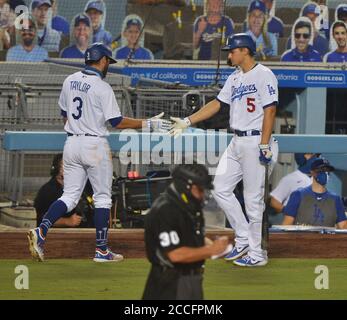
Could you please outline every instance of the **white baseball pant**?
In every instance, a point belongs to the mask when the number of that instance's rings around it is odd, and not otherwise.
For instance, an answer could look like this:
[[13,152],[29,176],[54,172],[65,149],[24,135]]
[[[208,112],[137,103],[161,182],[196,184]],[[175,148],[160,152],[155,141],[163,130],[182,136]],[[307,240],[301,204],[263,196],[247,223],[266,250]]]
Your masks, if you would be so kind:
[[63,158],[64,168],[64,192],[60,200],[64,202],[68,208],[68,212],[75,208],[80,198],[85,186],[88,177],[93,189],[93,197],[95,208],[111,208],[112,203],[111,199],[111,195],[113,168],[111,151],[107,139],[104,137],[78,136],[71,136],[67,138],[64,148]]
[[[265,183],[265,166],[260,163],[259,158],[260,153],[259,147],[261,136],[249,136],[239,137],[234,135],[231,142],[221,158],[218,166],[216,172],[213,195],[219,205],[225,213],[228,220],[235,232],[235,246],[240,247],[249,245],[249,256],[254,259],[261,260],[267,259],[267,252],[261,248],[262,220],[263,214],[265,207],[264,199]],[[243,178],[243,193],[246,211],[249,222],[247,220],[238,201],[233,192],[236,186]],[[278,142],[272,138],[270,144],[273,154],[272,161],[269,168],[269,175],[277,161],[278,153]]]

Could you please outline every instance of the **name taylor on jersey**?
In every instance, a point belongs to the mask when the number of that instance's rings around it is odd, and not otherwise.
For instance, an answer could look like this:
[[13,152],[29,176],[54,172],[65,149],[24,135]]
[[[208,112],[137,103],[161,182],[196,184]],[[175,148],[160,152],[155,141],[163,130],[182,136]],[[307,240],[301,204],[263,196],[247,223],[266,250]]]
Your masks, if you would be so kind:
[[89,93],[88,92],[91,87],[91,85],[87,83],[80,81],[70,81],[70,90],[73,91],[77,91],[85,93]]

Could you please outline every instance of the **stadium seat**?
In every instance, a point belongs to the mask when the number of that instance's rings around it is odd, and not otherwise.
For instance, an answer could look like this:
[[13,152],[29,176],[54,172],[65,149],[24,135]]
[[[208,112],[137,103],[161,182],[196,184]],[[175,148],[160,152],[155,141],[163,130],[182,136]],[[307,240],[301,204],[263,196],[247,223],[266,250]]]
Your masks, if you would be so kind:
[[6,61],[7,50],[0,50],[0,61]]
[[238,33],[243,32],[243,23],[234,23],[234,33]]
[[[197,7],[197,11],[195,14],[190,7],[179,7],[168,5],[159,5],[155,6],[141,5],[129,4],[128,2],[126,11],[128,16],[130,14],[135,14],[141,17],[144,22],[145,26],[145,47],[152,51],[154,54],[158,52],[163,50],[163,39],[164,27],[169,23],[174,21],[173,17],[173,13],[175,13],[179,10],[181,10],[181,18],[182,20],[192,24],[197,16],[202,15],[202,7],[200,6]],[[191,32],[192,35],[192,29]]]
[[7,50],[0,50],[0,61],[6,61]]
[[242,7],[236,6],[227,6],[226,11],[226,15],[232,19],[235,24],[238,23],[242,24],[246,17],[247,6],[240,6]]
[[192,42],[193,32],[193,24],[187,21],[183,21],[181,29],[176,22],[172,22],[166,25],[164,29],[163,38],[163,48],[164,52],[163,57],[165,59],[192,59],[193,53],[193,46]]
[[283,37],[289,37],[291,36],[292,26],[294,24],[285,24],[284,27],[284,33]]
[[278,41],[278,53],[280,57],[287,49],[286,49],[288,38],[289,37],[282,37],[284,38],[279,38]]
[[59,52],[48,52],[49,58],[59,58],[60,54]]
[[301,8],[291,8],[281,7],[277,7],[276,10],[276,16],[282,20],[284,24],[290,24],[292,25],[299,16]]

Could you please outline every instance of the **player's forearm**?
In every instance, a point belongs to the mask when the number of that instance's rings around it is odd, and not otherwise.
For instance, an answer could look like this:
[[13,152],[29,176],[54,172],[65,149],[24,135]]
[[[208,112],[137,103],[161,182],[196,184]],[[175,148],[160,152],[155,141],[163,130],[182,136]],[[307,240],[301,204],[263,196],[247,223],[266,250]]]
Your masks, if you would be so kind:
[[211,246],[205,245],[205,246],[197,248],[186,247],[182,247],[169,252],[168,255],[169,258],[172,263],[191,263],[196,262],[210,258],[213,254],[211,248]]
[[294,219],[295,221],[294,217],[293,217],[286,215],[285,214],[284,219],[282,223],[282,225],[293,225],[294,223]]
[[340,229],[347,229],[347,221],[344,221],[337,223],[337,228]]
[[119,129],[139,129],[146,126],[148,125],[144,119],[138,119],[123,117],[122,121],[119,124],[116,128]]
[[221,106],[219,101],[215,99],[207,104],[201,109],[197,112],[190,116],[189,117],[190,120],[192,124],[193,125],[200,122],[210,118],[214,115],[220,110]]
[[64,228],[65,227],[69,227],[69,219],[67,218],[59,218],[54,224],[53,226],[56,227]]
[[282,203],[281,203],[277,200],[275,198],[271,197],[271,201],[270,204],[272,208],[274,208],[277,213],[281,213],[283,209],[283,207],[284,207]]
[[276,115],[276,107],[274,106],[273,106],[266,108],[264,111],[264,117],[262,129],[261,144],[269,144],[270,138],[272,134],[273,129]]

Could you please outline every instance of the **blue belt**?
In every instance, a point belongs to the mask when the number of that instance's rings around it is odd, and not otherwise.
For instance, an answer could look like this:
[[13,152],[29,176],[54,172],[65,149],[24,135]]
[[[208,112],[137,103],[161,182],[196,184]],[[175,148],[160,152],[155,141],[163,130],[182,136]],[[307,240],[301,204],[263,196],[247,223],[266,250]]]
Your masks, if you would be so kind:
[[250,130],[246,131],[234,130],[234,132],[237,136],[241,137],[246,136],[257,136],[261,135],[261,131],[257,130]]
[[67,135],[70,136],[84,136],[95,137],[99,137],[97,135],[87,134],[89,133],[83,134],[74,134],[67,132]]

